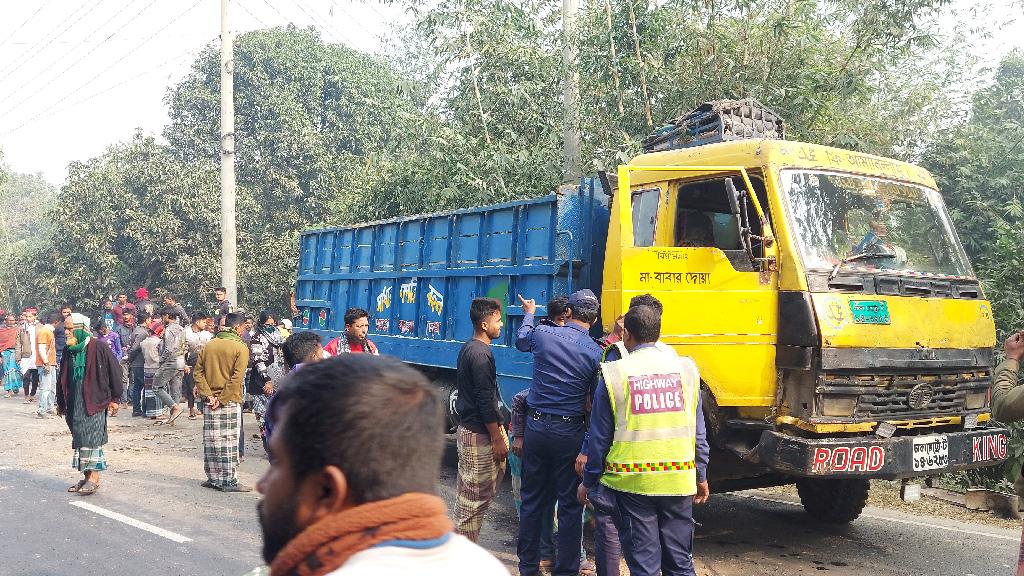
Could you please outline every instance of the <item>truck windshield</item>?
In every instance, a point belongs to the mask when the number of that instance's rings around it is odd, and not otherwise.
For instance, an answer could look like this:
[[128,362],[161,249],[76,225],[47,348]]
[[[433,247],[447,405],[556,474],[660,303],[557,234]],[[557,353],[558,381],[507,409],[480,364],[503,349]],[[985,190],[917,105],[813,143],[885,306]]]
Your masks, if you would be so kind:
[[793,216],[796,241],[807,269],[838,270],[889,271],[963,277],[974,277],[967,258],[954,232],[940,195],[935,191],[923,187],[877,178],[822,172],[787,170],[782,172],[781,181]]

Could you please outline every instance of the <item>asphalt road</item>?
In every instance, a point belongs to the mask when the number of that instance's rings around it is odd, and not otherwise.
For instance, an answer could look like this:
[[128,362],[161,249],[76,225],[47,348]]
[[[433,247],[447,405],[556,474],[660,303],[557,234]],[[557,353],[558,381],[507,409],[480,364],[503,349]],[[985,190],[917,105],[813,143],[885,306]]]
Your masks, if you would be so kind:
[[[182,419],[175,430],[156,429],[145,421],[121,416],[111,420],[110,469],[103,477],[103,488],[90,498],[69,494],[64,489],[78,477],[70,467],[70,439],[60,419],[39,420],[20,402],[0,399],[0,576],[102,575],[241,576],[261,564],[259,529],[255,514],[256,494],[223,494],[202,488],[201,422]],[[1019,531],[975,523],[968,524],[874,508],[850,525],[839,527],[814,523],[786,495],[752,492],[716,496],[696,513],[699,526],[694,550],[703,576],[797,575],[802,574],[924,576],[1004,576],[1012,573]],[[514,571],[516,518],[506,479],[505,489],[492,507],[480,542]],[[245,483],[254,483],[267,464],[257,441],[251,439],[240,476]],[[450,442],[441,479],[442,494],[451,507],[454,503],[455,445]]]

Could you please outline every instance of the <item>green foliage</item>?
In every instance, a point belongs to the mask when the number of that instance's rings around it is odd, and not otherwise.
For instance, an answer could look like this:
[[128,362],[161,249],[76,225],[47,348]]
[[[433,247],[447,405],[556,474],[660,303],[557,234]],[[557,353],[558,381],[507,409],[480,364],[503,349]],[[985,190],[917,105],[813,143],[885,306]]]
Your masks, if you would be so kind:
[[[981,88],[974,96],[970,116],[964,121],[941,132],[925,152],[923,164],[934,173],[943,192],[963,243],[984,283],[986,294],[991,301],[1000,339],[1024,327],[1024,301],[1020,289],[1024,284],[1024,257],[1021,252],[1024,241],[1024,208],[1022,204],[1024,193],[1024,54],[1016,52],[1004,59],[990,84]],[[1016,480],[1024,463],[1024,424],[1011,424],[1010,458],[1005,466],[977,472],[985,484],[993,488],[1003,480]]]
[[0,241],[0,303],[5,310],[20,309],[36,302],[36,291],[31,278],[23,272],[31,267],[36,253],[47,245],[54,227],[48,215],[53,206],[57,193],[56,188],[45,181],[41,174],[27,174],[11,173],[0,163],[0,218],[5,224]]
[[51,214],[55,227],[51,244],[40,251],[33,275],[41,299],[53,306],[67,300],[86,310],[97,310],[103,298],[139,286],[169,290],[188,306],[196,306],[206,300],[205,293],[218,282],[219,241],[214,230],[220,204],[210,201],[209,191],[217,189],[216,165],[199,163],[187,164],[179,162],[167,147],[159,144],[152,138],[137,134],[131,141],[112,146],[102,155],[87,162],[70,164],[68,178]]

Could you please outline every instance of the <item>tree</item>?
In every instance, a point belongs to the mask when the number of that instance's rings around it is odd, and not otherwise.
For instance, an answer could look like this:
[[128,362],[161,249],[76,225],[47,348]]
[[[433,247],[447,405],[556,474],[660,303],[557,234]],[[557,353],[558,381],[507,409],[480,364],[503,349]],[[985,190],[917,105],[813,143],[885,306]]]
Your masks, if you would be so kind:
[[31,277],[25,273],[31,266],[33,257],[49,241],[53,226],[49,216],[57,192],[56,188],[45,181],[41,174],[28,174],[12,173],[0,163],[0,218],[5,224],[0,240],[0,301],[6,310],[17,310],[35,302]]
[[[409,142],[415,137],[409,127],[423,120],[404,82],[386,62],[341,46],[324,44],[315,31],[288,27],[241,34],[235,48],[236,162],[239,186],[247,190],[250,197],[238,208],[240,301],[251,308],[280,307],[282,290],[294,283],[299,231],[328,224],[360,221],[380,214],[365,202],[368,197],[384,199],[374,194],[397,174],[401,179]],[[165,131],[172,155],[181,163],[216,164],[219,160],[219,57],[211,46],[198,57],[189,76],[168,91],[167,99],[171,121]],[[216,204],[217,187],[204,191],[207,203]],[[215,270],[209,265],[203,268],[210,274]],[[399,212],[402,206],[383,211]]]
[[209,203],[209,193],[218,185],[216,167],[209,163],[186,164],[179,161],[166,146],[158,144],[153,138],[137,134],[130,142],[113,145],[102,155],[87,162],[70,164],[68,178],[51,213],[56,226],[49,244],[36,255],[35,288],[47,295],[51,304],[67,300],[86,310],[97,310],[102,299],[132,287],[162,288],[175,293],[188,306],[198,306],[205,302],[216,272],[220,245],[214,232],[219,204]]
[[[983,283],[987,297],[991,299],[999,340],[1024,326],[1024,299],[1019,289],[1024,283],[1024,255],[1020,252],[1024,242],[1024,206],[1021,201],[1024,194],[1024,53],[1018,51],[1010,54],[1001,62],[992,82],[975,93],[969,115],[965,120],[942,131],[925,152],[923,163],[935,176],[945,197],[964,245]],[[1000,468],[984,469],[966,476],[962,483],[992,485],[1005,475],[1006,485],[1020,477],[1024,462],[1024,425],[1012,424],[1008,463]]]
[[924,154],[923,163],[935,176],[945,197],[963,243],[985,285],[988,297],[992,300],[997,326],[1003,335],[1024,325],[1024,299],[1018,288],[1024,284],[1024,258],[1019,250],[1024,243],[1024,104],[1024,53],[1017,51],[1007,56],[1000,65],[992,83],[975,92],[969,118],[941,132]]

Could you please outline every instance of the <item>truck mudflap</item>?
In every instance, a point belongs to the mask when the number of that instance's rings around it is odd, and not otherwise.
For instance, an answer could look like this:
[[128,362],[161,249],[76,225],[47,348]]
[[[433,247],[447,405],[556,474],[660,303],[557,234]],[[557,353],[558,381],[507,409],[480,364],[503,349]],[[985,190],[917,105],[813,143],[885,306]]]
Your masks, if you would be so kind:
[[757,449],[761,462],[775,471],[793,476],[807,477],[896,479],[935,475],[941,473],[996,465],[1007,458],[1008,431],[1004,428],[986,427],[967,431],[931,434],[916,436],[833,438],[800,438],[773,431],[764,431]]

